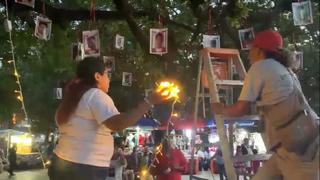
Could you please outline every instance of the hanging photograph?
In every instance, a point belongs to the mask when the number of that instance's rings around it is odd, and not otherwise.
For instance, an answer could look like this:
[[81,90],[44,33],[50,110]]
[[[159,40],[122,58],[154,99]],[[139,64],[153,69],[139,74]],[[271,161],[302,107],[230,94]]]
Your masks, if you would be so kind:
[[249,28],[247,29],[243,29],[239,30],[239,37],[242,51],[243,50],[247,50],[251,49],[253,40],[254,38],[254,33],[253,28]]
[[118,35],[117,33],[115,40],[115,47],[116,49],[120,49],[120,50],[124,49],[124,36]]
[[103,56],[103,61],[106,67],[108,72],[114,72],[115,70],[115,60],[114,56]]
[[157,54],[161,55],[167,53],[168,51],[168,46],[167,48],[168,42],[168,32],[167,28],[163,28],[159,29],[150,29],[150,54]]
[[78,42],[79,43],[72,43],[71,50],[72,60],[77,61],[79,61],[83,59],[83,47],[82,43]]
[[62,88],[55,88],[54,90],[55,98],[58,99],[62,99]]
[[292,3],[292,7],[293,15],[294,25],[298,26],[312,24],[313,22],[312,10],[312,6],[311,1],[303,1],[299,2],[296,2]]
[[123,72],[122,77],[122,86],[132,86],[132,73],[127,72]]
[[99,31],[97,30],[94,30],[90,31],[83,31],[82,35],[84,51],[84,57],[96,57],[100,56],[100,46]]
[[218,35],[203,35],[203,48],[220,48],[220,36]]
[[21,4],[34,8],[35,0],[15,0],[16,3]]
[[45,40],[49,40],[51,35],[52,21],[49,19],[44,17],[38,16],[36,18],[35,35],[38,39]]
[[291,68],[295,70],[299,70],[303,69],[303,52],[301,51],[294,51],[292,52],[291,53],[291,60],[292,60],[291,64]]

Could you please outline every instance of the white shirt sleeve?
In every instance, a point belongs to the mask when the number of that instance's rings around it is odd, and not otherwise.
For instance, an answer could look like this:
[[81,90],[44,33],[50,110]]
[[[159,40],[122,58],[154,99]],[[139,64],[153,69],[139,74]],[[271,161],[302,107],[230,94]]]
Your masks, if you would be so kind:
[[263,86],[263,68],[259,68],[258,63],[256,63],[252,65],[247,74],[245,78],[244,84],[242,89],[238,100],[248,101],[253,102],[257,101],[261,94],[261,93]]
[[96,90],[98,91],[95,91],[91,98],[88,101],[88,105],[95,119],[97,120],[98,124],[100,124],[102,123],[109,118],[115,115],[120,114],[115,106],[113,101],[107,94],[100,90]]

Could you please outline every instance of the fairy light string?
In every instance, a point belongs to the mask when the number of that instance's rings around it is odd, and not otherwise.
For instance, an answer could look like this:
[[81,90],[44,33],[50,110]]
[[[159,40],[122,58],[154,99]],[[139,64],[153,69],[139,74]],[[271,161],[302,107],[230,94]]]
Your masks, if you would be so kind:
[[[10,64],[12,63],[14,71],[14,76],[16,77],[16,81],[19,90],[15,90],[14,93],[18,93],[17,98],[21,103],[21,108],[24,114],[24,120],[28,122],[26,123],[29,123],[29,119],[25,104],[23,92],[21,84],[20,76],[17,67],[15,57],[14,45],[12,35],[12,29],[8,28],[9,38],[8,42],[9,42],[11,49],[10,51],[11,55],[11,60],[8,61],[9,65]],[[44,169],[47,163],[44,162],[44,159],[39,147],[36,147],[37,152],[40,154],[40,158],[43,166]],[[9,19],[8,8],[8,4],[7,0],[5,0],[6,10],[6,17],[8,21],[10,21]],[[29,133],[32,134],[31,128],[29,125],[28,128],[27,127]]]

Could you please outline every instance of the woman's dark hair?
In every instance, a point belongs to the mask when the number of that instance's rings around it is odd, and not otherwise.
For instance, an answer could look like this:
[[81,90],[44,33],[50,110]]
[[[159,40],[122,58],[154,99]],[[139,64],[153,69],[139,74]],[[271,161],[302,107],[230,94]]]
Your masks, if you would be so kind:
[[97,72],[101,74],[102,75],[103,74],[105,70],[105,66],[103,62],[100,58],[96,58],[91,57],[87,58],[86,58],[78,63],[76,73],[76,78],[69,82],[64,90],[63,99],[57,110],[56,115],[56,120],[58,125],[62,124],[67,123],[71,115],[75,110],[82,96],[85,92],[91,88],[97,87],[96,86],[95,73]]
[[287,54],[286,55],[285,51],[281,50],[278,51],[280,52],[275,52],[263,50],[265,51],[266,58],[270,58],[275,60],[279,62],[281,64],[286,67],[289,67],[290,65]]

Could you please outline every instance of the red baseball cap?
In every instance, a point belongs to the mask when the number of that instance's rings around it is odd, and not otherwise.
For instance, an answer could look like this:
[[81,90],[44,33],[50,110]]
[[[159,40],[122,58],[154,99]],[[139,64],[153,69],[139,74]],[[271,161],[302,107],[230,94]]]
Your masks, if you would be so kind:
[[253,41],[253,46],[259,47],[259,48],[274,52],[278,52],[279,50],[283,48],[283,39],[279,32],[268,29],[269,30],[264,30],[257,33],[254,40]]

